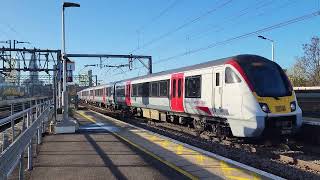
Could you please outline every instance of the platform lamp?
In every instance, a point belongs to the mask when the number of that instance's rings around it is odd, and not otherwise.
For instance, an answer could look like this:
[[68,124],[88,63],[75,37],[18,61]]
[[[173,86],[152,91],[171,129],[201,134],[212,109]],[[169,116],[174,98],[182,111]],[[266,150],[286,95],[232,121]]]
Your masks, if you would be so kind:
[[61,55],[63,62],[63,104],[64,110],[63,115],[63,119],[66,120],[68,119],[68,102],[67,85],[67,60],[65,48],[65,19],[64,14],[65,8],[72,7],[80,7],[80,4],[76,3],[68,2],[64,2],[62,8],[62,57]]
[[267,38],[261,35],[258,36],[258,37],[264,40],[267,40],[271,42],[272,48],[272,61],[274,61],[274,40]]

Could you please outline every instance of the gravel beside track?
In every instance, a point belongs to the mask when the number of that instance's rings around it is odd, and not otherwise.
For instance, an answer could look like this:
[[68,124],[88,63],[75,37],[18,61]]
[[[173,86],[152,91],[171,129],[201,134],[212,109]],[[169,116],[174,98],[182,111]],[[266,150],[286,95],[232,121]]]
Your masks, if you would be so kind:
[[288,179],[320,179],[320,153],[316,152],[319,145],[304,144],[300,142],[290,141],[287,143],[282,143],[270,141],[253,140],[239,139],[234,138],[225,140],[213,137],[211,133],[208,132],[198,133],[192,128],[165,122],[149,121],[146,119],[120,116],[120,113],[111,112],[105,109],[104,109],[89,105],[84,105],[89,109],[111,116],[131,124],[157,133],[177,140],[197,147],[217,154],[245,164]]

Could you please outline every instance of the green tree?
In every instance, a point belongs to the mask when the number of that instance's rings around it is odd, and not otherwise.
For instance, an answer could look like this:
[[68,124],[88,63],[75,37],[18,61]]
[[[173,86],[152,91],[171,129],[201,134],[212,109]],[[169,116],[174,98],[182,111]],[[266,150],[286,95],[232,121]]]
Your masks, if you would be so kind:
[[289,70],[288,75],[290,79],[294,86],[319,86],[320,84],[320,38],[315,36],[311,38],[311,42],[307,44],[303,44],[304,55],[302,57],[298,57],[296,58],[296,62],[293,67]]

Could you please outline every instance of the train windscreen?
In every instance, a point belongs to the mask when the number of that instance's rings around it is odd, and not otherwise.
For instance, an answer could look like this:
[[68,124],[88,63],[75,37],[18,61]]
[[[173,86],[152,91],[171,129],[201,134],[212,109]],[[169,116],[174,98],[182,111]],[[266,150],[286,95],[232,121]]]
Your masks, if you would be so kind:
[[277,97],[290,96],[292,93],[292,88],[290,83],[284,72],[280,66],[273,62],[262,57],[258,56],[251,56],[239,61],[240,65],[243,69],[258,96],[263,97]]

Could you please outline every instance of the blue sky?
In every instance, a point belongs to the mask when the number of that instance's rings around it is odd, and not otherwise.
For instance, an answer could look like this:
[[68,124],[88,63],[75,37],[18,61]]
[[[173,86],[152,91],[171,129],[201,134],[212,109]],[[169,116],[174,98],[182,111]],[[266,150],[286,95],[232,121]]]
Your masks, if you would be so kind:
[[[319,10],[319,0],[209,0],[194,1],[188,0],[91,0],[73,1],[81,4],[81,8],[70,8],[66,10],[66,47],[68,53],[94,53],[127,54],[133,50],[161,36],[167,32],[171,32],[178,27],[200,17],[197,21],[191,23],[163,38],[134,52],[133,54],[151,55],[155,62],[191,50],[207,46],[212,43],[218,42],[250,32]],[[54,0],[8,0],[1,3],[2,8],[0,12],[0,40],[14,39],[24,41],[28,41],[32,43],[29,47],[48,49],[61,49],[61,7],[62,1]],[[289,68],[294,64],[296,56],[302,56],[302,44],[309,42],[312,36],[320,36],[320,16],[316,17],[261,34],[274,40],[276,49],[275,56],[277,62],[284,68]],[[269,42],[258,39],[256,35],[224,45],[219,46],[192,54],[175,58],[154,65],[154,72],[180,67],[239,54],[257,54],[271,59],[271,46]],[[98,79],[108,82],[134,76],[146,74],[146,70],[142,68],[130,72],[122,73],[120,69],[93,68],[94,74],[98,74]],[[81,58],[75,59],[76,65],[75,74],[82,73],[90,68],[83,68],[85,64],[98,64],[100,59],[89,59]],[[128,60],[114,59],[103,60],[104,64],[122,64]],[[140,63],[134,62],[134,68],[141,67]],[[169,7],[170,8],[159,17],[160,12]],[[202,15],[214,9],[216,10],[206,15]]]

